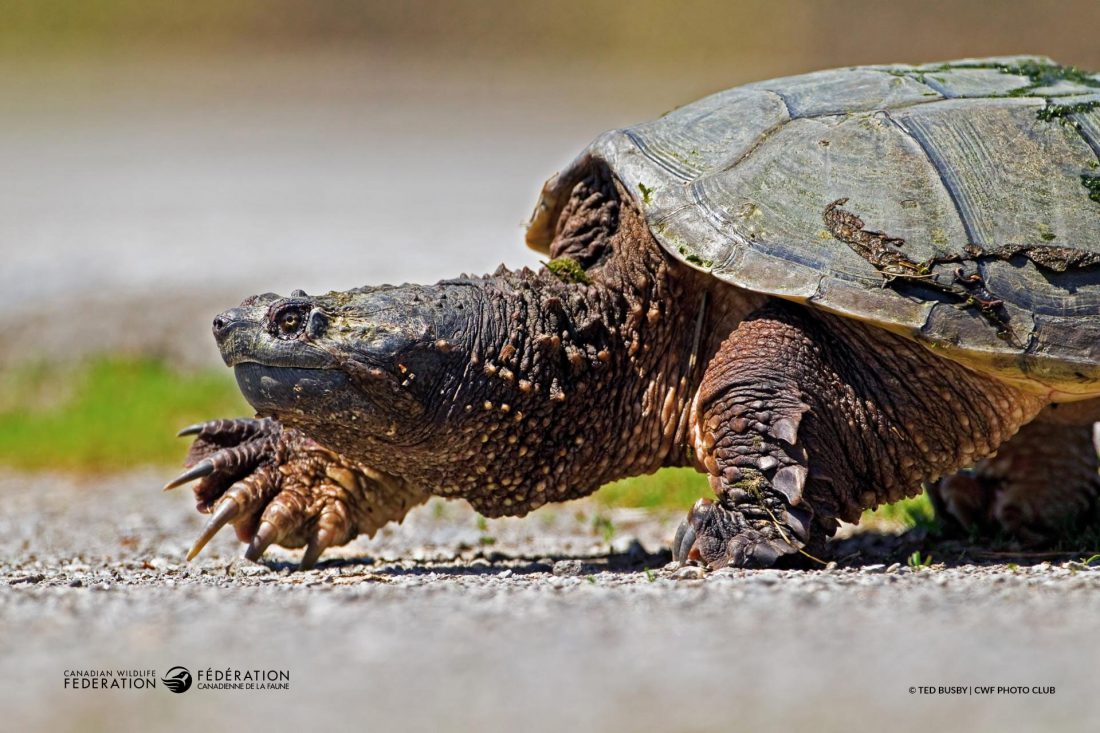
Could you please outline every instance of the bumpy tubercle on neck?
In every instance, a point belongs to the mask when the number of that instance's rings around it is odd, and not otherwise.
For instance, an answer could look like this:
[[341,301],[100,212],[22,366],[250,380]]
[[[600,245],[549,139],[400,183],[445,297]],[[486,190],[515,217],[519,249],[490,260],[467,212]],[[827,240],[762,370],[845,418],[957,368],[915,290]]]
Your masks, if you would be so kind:
[[564,282],[548,270],[501,271],[479,283],[481,306],[476,327],[466,333],[467,358],[464,373],[440,410],[440,421],[447,426],[420,458],[409,462],[411,480],[431,483],[432,493],[465,499],[487,516],[521,515],[546,503],[585,496],[609,481],[693,461],[686,447],[687,414],[703,365],[697,352],[704,348],[708,297],[702,292],[689,293],[683,278],[670,277],[668,259],[655,253],[591,268],[589,282]]

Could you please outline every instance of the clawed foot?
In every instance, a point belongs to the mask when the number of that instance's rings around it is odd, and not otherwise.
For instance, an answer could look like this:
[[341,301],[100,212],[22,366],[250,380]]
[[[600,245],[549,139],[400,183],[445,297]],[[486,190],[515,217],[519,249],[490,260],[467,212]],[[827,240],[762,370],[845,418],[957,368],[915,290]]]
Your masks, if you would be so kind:
[[1032,480],[1028,477],[1001,478],[976,471],[965,471],[942,479],[929,489],[938,516],[973,536],[1011,538],[1027,546],[1042,547],[1072,532],[1086,517],[1096,492],[1096,478],[1091,476],[1077,482],[1065,477]]
[[938,516],[974,535],[1000,538],[1011,537],[1026,545],[1041,546],[1071,539],[1075,533],[1096,522],[1095,510],[1100,492],[1097,453],[1092,424],[1065,424],[1037,420],[1025,426],[995,454],[977,463],[974,467],[944,478],[930,486],[930,494]]
[[371,533],[391,519],[400,519],[412,504],[407,497],[386,496],[384,477],[329,451],[296,430],[284,428],[271,419],[224,419],[191,426],[179,432],[180,436],[195,436],[185,464],[189,469],[165,486],[166,491],[197,479],[194,489],[198,510],[212,515],[186,557],[191,561],[220,529],[232,523],[240,540],[249,544],[244,556],[256,562],[273,543],[289,548],[306,547],[299,567],[308,570],[328,547],[345,544],[360,533]]
[[782,557],[798,552],[807,544],[808,520],[804,524],[798,510],[790,509],[784,517],[797,528],[782,525],[760,507],[740,505],[733,510],[709,500],[699,499],[678,529],[672,546],[673,560],[683,563],[696,563],[715,569],[729,565],[739,567],[771,567]]

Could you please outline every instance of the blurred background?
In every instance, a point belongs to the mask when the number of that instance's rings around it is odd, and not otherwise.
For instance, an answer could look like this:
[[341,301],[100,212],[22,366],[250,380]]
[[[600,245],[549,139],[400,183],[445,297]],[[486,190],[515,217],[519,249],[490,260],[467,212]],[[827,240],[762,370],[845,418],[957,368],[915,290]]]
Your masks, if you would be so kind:
[[[1094,0],[865,2],[859,0],[699,2],[557,0],[553,3],[311,0],[151,2],[147,0],[14,0],[0,10],[0,307],[0,463],[22,468],[99,472],[178,461],[183,447],[171,438],[174,428],[197,419],[247,412],[208,335],[211,316],[253,292],[326,291],[382,282],[421,281],[537,262],[522,244],[522,230],[542,183],[604,129],[640,121],[734,84],[835,66],[1021,53],[1047,54],[1064,63],[1100,70],[1100,4]],[[667,479],[611,501],[685,503],[699,494],[699,483]]]

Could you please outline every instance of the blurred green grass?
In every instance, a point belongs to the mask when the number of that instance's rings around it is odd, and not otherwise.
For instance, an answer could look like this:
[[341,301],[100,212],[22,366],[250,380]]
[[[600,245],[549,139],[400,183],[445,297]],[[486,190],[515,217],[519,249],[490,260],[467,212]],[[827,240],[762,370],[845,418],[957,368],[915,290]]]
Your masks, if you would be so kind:
[[884,505],[873,511],[866,511],[861,519],[861,525],[868,525],[885,528],[892,526],[907,529],[915,527],[933,528],[937,526],[934,509],[927,492],[923,492],[916,496],[903,499],[892,504]]
[[[173,436],[182,426],[212,418],[252,414],[228,371],[216,370],[184,372],[156,359],[106,356],[73,365],[28,364],[0,375],[0,464],[18,469],[101,473],[151,465],[176,466],[182,460],[187,443]],[[700,497],[712,496],[706,477],[690,468],[669,468],[650,475],[617,481],[603,487],[594,498],[607,507],[633,507],[687,510]],[[924,494],[866,514],[865,520],[909,527],[932,521],[932,506]]]
[[215,417],[252,414],[228,372],[178,372],[158,360],[113,357],[101,357],[77,365],[57,366],[42,364],[22,366],[0,376],[0,463],[23,470],[59,470],[89,472],[106,472],[150,464],[179,465],[187,443],[173,436],[186,424]]
[[[603,487],[595,498],[608,506],[619,507],[670,508],[687,510],[701,497],[714,497],[706,476],[690,468],[666,468],[654,474],[617,481]],[[864,512],[859,524],[883,530],[906,529],[917,527],[931,527],[935,525],[934,510],[926,491],[916,496]]]
[[675,508],[687,510],[701,497],[713,496],[708,483],[706,476],[690,468],[665,468],[653,474],[625,479],[605,485],[596,495],[597,500],[609,506],[655,508]]

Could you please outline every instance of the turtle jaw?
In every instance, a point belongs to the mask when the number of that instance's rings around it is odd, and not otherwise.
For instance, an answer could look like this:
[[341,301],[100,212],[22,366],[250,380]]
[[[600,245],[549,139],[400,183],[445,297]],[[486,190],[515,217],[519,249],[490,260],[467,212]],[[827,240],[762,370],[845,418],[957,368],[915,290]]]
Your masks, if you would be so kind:
[[[341,369],[265,365],[255,362],[240,362],[233,368],[240,391],[259,416],[274,418],[285,426],[301,430],[327,448],[353,456],[375,455],[378,444],[389,431],[397,435],[394,419],[367,386]],[[407,413],[415,413],[414,406],[408,406]]]
[[345,401],[349,380],[345,373],[335,369],[274,366],[245,361],[234,365],[234,372],[239,388],[246,399],[258,413],[268,415],[285,415],[290,412],[298,415],[324,413],[326,407],[336,408],[342,394]]
[[319,368],[273,365],[244,361],[233,366],[240,391],[259,416],[274,418],[285,426],[298,429],[329,449],[365,460],[379,461],[392,458],[409,436],[415,434],[414,428],[428,426],[421,418],[425,408],[402,391],[385,371],[348,363],[348,370],[339,367]]

